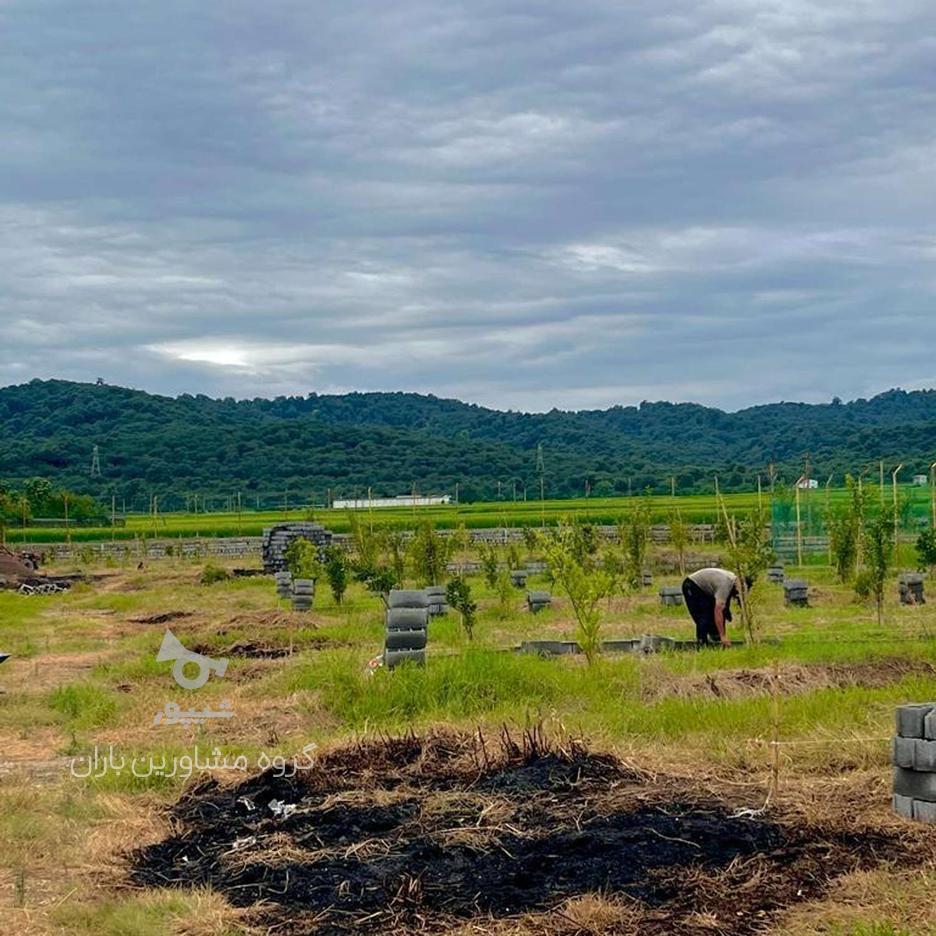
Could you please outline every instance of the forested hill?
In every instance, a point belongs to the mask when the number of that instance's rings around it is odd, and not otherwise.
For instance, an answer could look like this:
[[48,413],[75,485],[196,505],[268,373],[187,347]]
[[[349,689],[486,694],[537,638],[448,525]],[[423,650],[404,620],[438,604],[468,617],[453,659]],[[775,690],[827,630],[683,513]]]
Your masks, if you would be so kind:
[[[594,411],[530,414],[497,411],[456,401],[405,393],[357,393],[240,401],[184,395],[173,399],[118,387],[57,381],[36,381],[0,389],[0,479],[15,481],[39,475],[80,492],[111,495],[264,493],[284,490],[350,495],[372,489],[376,495],[407,493],[414,484],[423,492],[452,492],[457,481],[464,500],[493,498],[499,484],[538,493],[536,446],[542,445],[547,496],[581,495],[587,480],[594,495],[653,487],[664,491],[675,474],[680,491],[709,491],[716,473],[724,490],[750,488],[773,462],[780,477],[795,481],[808,453],[814,477],[865,469],[883,459],[891,466],[903,461],[905,475],[926,472],[936,453],[936,391],[890,391],[868,400],[820,405],[780,403],[729,413],[695,404],[652,403]],[[102,478],[90,478],[92,447],[99,445]]]

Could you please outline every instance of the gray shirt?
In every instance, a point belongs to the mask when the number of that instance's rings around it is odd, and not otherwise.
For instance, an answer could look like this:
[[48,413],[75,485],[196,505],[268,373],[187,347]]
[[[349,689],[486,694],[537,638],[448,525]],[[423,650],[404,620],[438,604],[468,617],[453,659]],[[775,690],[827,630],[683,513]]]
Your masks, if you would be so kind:
[[716,603],[726,605],[737,582],[737,576],[728,570],[717,568],[703,568],[688,577],[704,592],[714,597]]

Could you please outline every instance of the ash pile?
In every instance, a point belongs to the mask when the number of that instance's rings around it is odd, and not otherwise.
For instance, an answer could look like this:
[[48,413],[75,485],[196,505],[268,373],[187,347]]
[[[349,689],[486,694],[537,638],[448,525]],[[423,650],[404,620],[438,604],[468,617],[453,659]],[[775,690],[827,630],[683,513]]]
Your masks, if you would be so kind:
[[286,553],[290,543],[296,538],[304,538],[318,547],[320,552],[331,544],[333,533],[319,524],[310,522],[289,522],[263,529],[262,546],[262,556],[264,571],[268,573],[282,572],[287,570]]

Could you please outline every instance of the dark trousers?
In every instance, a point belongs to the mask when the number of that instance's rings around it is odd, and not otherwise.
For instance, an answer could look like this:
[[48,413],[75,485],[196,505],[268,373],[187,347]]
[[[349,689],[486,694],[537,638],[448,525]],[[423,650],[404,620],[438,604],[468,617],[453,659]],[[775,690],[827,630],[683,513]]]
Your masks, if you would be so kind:
[[[720,643],[720,637],[715,621],[715,600],[713,596],[704,591],[691,579],[687,577],[682,584],[682,591],[687,609],[696,626],[696,640],[703,645],[707,645],[710,641],[716,644]],[[725,613],[725,620],[730,620],[729,613],[726,606]]]

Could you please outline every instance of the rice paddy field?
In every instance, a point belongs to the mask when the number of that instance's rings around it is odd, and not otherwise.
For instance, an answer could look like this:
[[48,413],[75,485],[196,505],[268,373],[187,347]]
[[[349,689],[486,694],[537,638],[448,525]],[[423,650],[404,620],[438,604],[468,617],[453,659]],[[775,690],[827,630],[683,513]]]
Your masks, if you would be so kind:
[[[339,606],[321,583],[311,613],[296,612],[276,597],[270,576],[233,577],[204,586],[201,563],[173,560],[57,569],[87,576],[66,594],[28,597],[0,590],[0,650],[12,655],[0,668],[0,877],[3,931],[18,934],[151,934],[367,933],[546,934],[757,934],[877,936],[936,933],[936,838],[931,827],[900,820],[890,810],[890,741],[896,704],[936,698],[936,606],[900,607],[891,581],[884,624],[824,567],[787,570],[810,580],[810,608],[785,608],[781,587],[761,581],[756,588],[758,642],[749,646],[654,654],[605,654],[589,667],[581,656],[543,657],[515,652],[522,640],[575,639],[575,622],[566,598],[542,577],[527,585],[554,591],[552,607],[532,616],[520,590],[502,596],[470,577],[481,611],[470,643],[452,613],[431,620],[427,666],[386,670],[368,665],[383,647],[383,604],[355,583]],[[603,602],[605,639],[654,634],[690,639],[694,631],[684,608],[661,606],[657,588],[680,581],[658,548],[654,586]],[[157,660],[168,630],[190,651],[229,661],[199,689],[184,689],[172,678],[173,660]],[[175,724],[180,712],[201,724]]]
[[[398,529],[411,529],[416,522],[430,521],[437,529],[513,527],[551,525],[572,517],[584,523],[615,524],[630,513],[637,499],[633,497],[511,500],[423,507],[378,508],[356,511],[297,506],[278,510],[234,510],[205,513],[160,513],[157,505],[156,513],[129,513],[123,526],[9,526],[5,532],[8,543],[31,543],[125,539],[141,537],[194,537],[259,536],[265,526],[291,520],[314,520],[339,533],[349,530],[352,512],[367,518],[369,522]],[[676,510],[690,523],[715,523],[720,509],[714,494],[666,496],[656,495],[649,498],[655,522],[663,523]],[[772,497],[767,489],[759,493],[755,491],[723,495],[726,509],[739,513],[761,506],[782,515],[785,523],[795,520],[793,493]],[[819,529],[823,512],[844,504],[849,494],[843,488],[802,491],[800,509],[804,529]],[[929,490],[925,488],[903,485],[898,488],[906,526],[930,517],[933,510]],[[873,497],[892,502],[893,490],[870,485]]]

